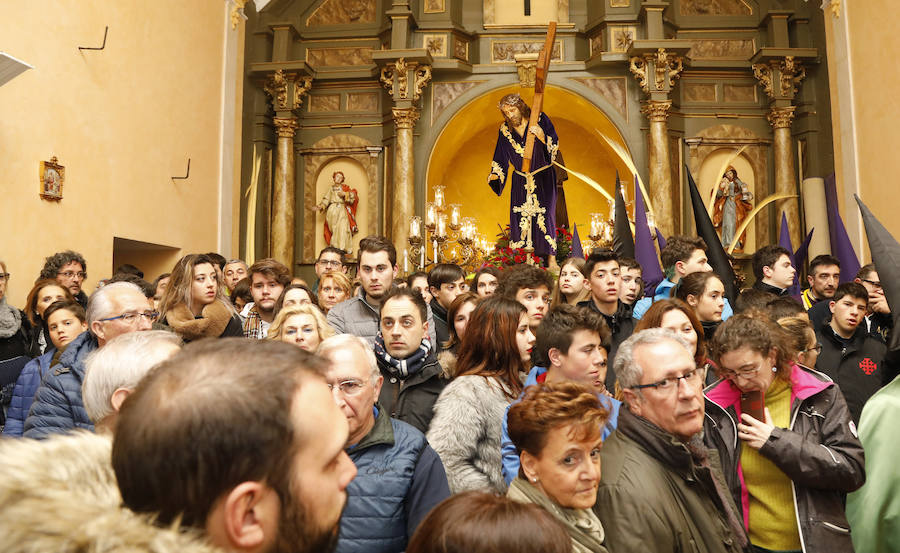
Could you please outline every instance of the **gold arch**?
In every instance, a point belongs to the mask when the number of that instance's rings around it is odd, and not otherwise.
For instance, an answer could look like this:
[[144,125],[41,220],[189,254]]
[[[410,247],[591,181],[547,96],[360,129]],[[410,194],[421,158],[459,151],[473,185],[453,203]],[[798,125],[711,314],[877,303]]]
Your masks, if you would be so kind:
[[[499,198],[488,187],[487,179],[502,117],[497,107],[498,100],[505,94],[519,92],[530,105],[533,92],[512,84],[485,93],[459,108],[442,130],[431,151],[426,172],[426,201],[432,201],[434,186],[444,185],[446,202],[461,204],[463,213],[476,219],[479,231],[491,239],[499,232],[498,226],[509,222],[509,183]],[[627,168],[599,135],[599,131],[628,148],[620,132],[602,110],[585,98],[567,89],[548,85],[544,100],[544,112],[550,116],[558,134],[566,166],[585,174],[612,193],[617,169],[627,187],[629,200],[633,197],[633,180]],[[609,209],[606,198],[573,175],[564,184],[570,225],[577,224],[581,238],[586,241],[591,212],[607,214]]]

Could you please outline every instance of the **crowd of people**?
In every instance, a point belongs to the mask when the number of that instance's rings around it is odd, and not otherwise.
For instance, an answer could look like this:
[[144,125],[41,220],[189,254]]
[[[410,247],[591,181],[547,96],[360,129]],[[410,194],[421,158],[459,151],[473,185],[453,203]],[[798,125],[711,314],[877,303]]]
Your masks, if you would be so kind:
[[361,239],[355,261],[333,246],[322,249],[315,264],[316,282],[305,282],[274,258],[249,264],[214,253],[186,255],[168,272],[147,281],[138,267],[124,264],[91,293],[83,289],[88,262],[75,251],[48,256],[21,310],[5,301],[11,268],[0,260],[0,398],[3,428],[0,443],[0,549],[11,552],[96,550],[390,553],[517,552],[750,552],[890,551],[900,545],[893,496],[900,479],[891,472],[890,422],[900,408],[878,391],[893,392],[900,366],[889,303],[874,263],[841,284],[840,261],[820,254],[807,267],[809,289],[791,298],[797,272],[790,252],[778,246],[763,246],[752,256],[753,285],[729,298],[725,278],[709,265],[706,242],[693,236],[670,236],[660,254],[665,277],[654,289],[646,286],[639,263],[603,249],[563,262],[557,275],[540,266],[484,267],[472,275],[446,262],[400,279],[395,245],[380,235]]

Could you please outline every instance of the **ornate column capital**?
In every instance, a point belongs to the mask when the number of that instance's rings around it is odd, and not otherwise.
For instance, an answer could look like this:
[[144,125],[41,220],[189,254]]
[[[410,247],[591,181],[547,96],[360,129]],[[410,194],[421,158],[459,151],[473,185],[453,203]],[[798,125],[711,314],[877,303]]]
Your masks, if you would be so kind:
[[793,56],[786,56],[782,59],[773,59],[766,63],[757,63],[752,65],[754,75],[764,89],[770,100],[792,100],[797,92],[800,84],[806,75],[806,71],[801,62]]
[[396,107],[392,108],[392,112],[395,124],[398,129],[412,129],[415,125],[420,116],[420,111],[417,107],[398,108]]
[[660,47],[654,52],[646,53],[641,56],[634,56],[629,59],[629,70],[638,81],[641,88],[645,93],[664,92],[669,92],[683,70],[683,58],[677,54],[671,53]]
[[395,101],[404,100],[418,101],[421,96],[422,90],[431,80],[432,74],[430,65],[413,62],[408,62],[402,57],[395,62],[389,63],[381,69],[380,82],[392,95]]
[[774,129],[785,128],[790,128],[794,117],[796,106],[789,106],[787,107],[773,107],[767,114],[767,119]]
[[523,53],[519,54],[514,54],[520,86],[524,88],[531,88],[535,87],[537,63],[539,54],[535,53]]
[[293,138],[295,132],[299,125],[296,117],[275,117],[273,120],[279,138]]
[[641,113],[645,114],[651,122],[666,122],[669,111],[672,105],[672,101],[670,100],[661,101],[657,100],[648,100],[642,104]]
[[311,87],[312,81],[312,77],[303,77],[296,73],[286,72],[282,69],[278,69],[266,79],[264,86],[264,91],[272,98],[274,110],[282,112],[299,109],[302,104],[303,97]]

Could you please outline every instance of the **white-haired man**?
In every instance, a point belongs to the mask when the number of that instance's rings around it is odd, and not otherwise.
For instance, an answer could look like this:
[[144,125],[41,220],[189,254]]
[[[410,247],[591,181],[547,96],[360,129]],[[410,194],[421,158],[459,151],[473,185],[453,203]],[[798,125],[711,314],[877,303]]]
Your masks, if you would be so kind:
[[105,346],[107,342],[118,336],[132,332],[149,330],[158,316],[157,312],[151,310],[147,298],[137,285],[126,282],[116,282],[98,289],[90,298],[86,314],[88,329],[71,342],[61,356],[59,364],[50,369],[36,392],[35,399],[24,425],[24,437],[43,438],[51,434],[67,432],[77,428],[93,429],[93,425],[84,408],[81,391],[87,357],[94,351]]
[[627,408],[620,410],[617,431],[605,441],[602,453],[603,469],[595,510],[606,532],[606,544],[610,551],[633,551],[656,552],[687,551],[732,553],[742,551],[748,543],[741,520],[722,474],[717,451],[706,446],[703,441],[705,401],[702,391],[704,372],[696,367],[691,349],[684,339],[667,329],[649,329],[635,334],[620,345],[615,360],[615,369]]
[[450,495],[446,474],[440,459],[420,431],[405,423],[390,417],[388,413],[376,403],[383,381],[373,350],[363,338],[345,334],[325,339],[319,347],[318,353],[331,363],[325,376],[335,401],[349,421],[349,436],[345,448],[358,470],[357,477],[347,486],[348,502],[341,519],[341,527],[337,553],[385,553],[405,550],[409,539],[425,515],[437,504]]
[[152,368],[175,354],[182,347],[182,341],[178,335],[168,331],[152,330],[145,332],[134,332],[118,336],[109,342],[106,346],[91,353],[86,362],[86,370],[82,387],[82,397],[85,410],[97,431],[113,432],[117,413],[125,399],[134,389],[138,383]]

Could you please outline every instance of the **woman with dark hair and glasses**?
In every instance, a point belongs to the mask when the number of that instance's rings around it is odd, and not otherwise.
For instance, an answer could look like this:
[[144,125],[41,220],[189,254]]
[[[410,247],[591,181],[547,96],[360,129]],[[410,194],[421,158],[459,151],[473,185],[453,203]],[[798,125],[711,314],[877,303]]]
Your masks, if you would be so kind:
[[837,385],[826,376],[795,363],[796,354],[784,330],[760,313],[734,315],[721,325],[708,346],[722,380],[707,390],[707,397],[724,409],[715,426],[722,433],[726,447],[722,464],[743,517],[754,552],[853,551],[849,525],[844,513],[845,494],[860,487],[865,479],[863,450],[843,396]]

